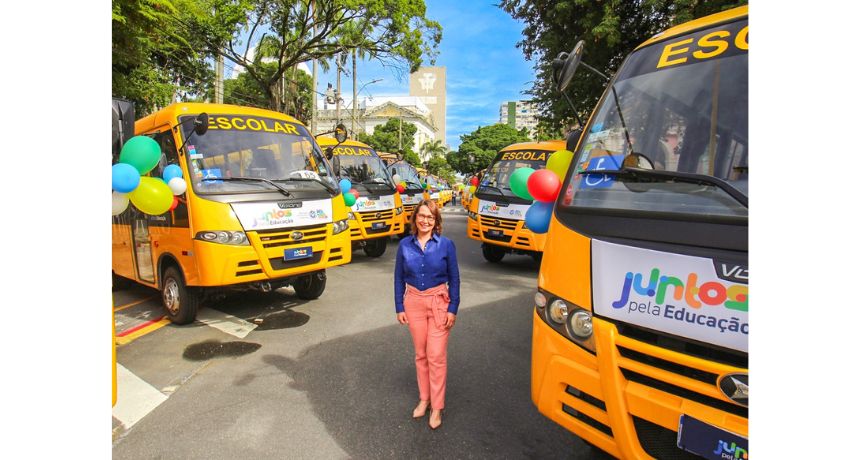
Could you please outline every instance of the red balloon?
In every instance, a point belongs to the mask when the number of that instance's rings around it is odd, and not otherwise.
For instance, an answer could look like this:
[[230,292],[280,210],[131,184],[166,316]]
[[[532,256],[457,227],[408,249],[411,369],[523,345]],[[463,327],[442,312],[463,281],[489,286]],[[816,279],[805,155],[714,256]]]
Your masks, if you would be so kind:
[[529,194],[537,201],[544,202],[554,202],[561,188],[561,183],[556,173],[551,170],[545,169],[541,169],[530,175],[527,181],[527,186]]
[[477,186],[478,184],[478,180],[476,176],[473,176],[470,180],[470,185]]
[[173,202],[170,207],[169,210],[172,211],[178,206],[179,202],[179,200],[177,196],[174,196],[173,198]]
[[359,192],[354,188],[353,188],[348,192],[355,196],[356,199],[360,198],[359,197]]
[[400,184],[398,184],[396,188],[397,192],[402,194],[403,193],[405,192],[405,188]]

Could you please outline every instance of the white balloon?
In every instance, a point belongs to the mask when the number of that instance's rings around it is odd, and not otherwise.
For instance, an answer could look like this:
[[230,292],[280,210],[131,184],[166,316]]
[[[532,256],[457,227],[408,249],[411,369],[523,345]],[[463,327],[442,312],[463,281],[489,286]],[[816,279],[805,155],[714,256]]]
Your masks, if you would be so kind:
[[400,174],[394,174],[392,178],[393,178],[395,184],[400,184],[401,181],[401,177],[398,175]]
[[184,179],[180,177],[174,177],[167,184],[175,196],[182,195],[187,190],[187,185]]
[[121,193],[113,190],[112,195],[112,215],[115,216],[120,214],[125,211],[129,203],[129,199],[126,193]]

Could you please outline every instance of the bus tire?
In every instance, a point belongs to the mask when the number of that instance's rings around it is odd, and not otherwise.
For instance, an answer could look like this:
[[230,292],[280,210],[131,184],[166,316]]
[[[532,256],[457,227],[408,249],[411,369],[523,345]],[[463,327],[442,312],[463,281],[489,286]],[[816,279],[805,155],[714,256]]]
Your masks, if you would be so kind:
[[367,241],[363,249],[367,256],[376,258],[381,256],[385,253],[387,245],[387,238],[378,238],[371,240]]
[[199,293],[195,290],[186,286],[183,276],[175,266],[170,266],[165,269],[161,285],[162,296],[162,300],[166,315],[173,324],[182,325],[188,324],[194,321],[199,307],[200,299]]
[[497,263],[501,262],[505,254],[505,250],[495,245],[484,243],[482,246],[482,251],[484,258],[488,261],[492,263]]
[[298,297],[304,300],[314,300],[321,296],[325,289],[326,285],[326,276],[325,271],[319,271],[299,277],[297,281],[293,283],[293,287]]

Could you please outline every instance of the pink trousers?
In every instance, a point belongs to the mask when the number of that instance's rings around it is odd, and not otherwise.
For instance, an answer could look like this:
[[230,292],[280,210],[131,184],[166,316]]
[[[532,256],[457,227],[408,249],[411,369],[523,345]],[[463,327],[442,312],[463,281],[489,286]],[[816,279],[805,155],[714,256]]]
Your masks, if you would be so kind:
[[449,330],[444,328],[450,299],[447,284],[441,284],[435,287],[421,291],[407,284],[404,300],[404,308],[408,321],[408,325],[415,349],[415,360],[420,400],[429,400],[433,409],[444,409],[447,371],[447,347]]

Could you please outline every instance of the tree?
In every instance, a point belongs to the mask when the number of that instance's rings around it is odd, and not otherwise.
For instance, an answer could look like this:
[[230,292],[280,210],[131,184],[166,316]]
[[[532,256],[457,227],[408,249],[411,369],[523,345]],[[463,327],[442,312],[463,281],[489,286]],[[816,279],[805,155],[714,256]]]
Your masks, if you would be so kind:
[[[292,90],[286,91],[287,97],[284,106],[284,112],[295,117],[304,123],[308,124],[312,105],[312,78],[304,72],[296,69],[289,69],[285,74],[286,78],[294,82]],[[264,108],[269,108],[269,102],[265,93],[256,82],[246,72],[242,72],[236,78],[224,80],[224,103]],[[277,67],[275,63],[264,63],[259,67],[264,74],[271,74],[275,72]],[[209,98],[213,99],[214,91],[209,91]]]
[[[312,0],[201,0],[205,7],[212,10],[217,21],[198,20],[188,24],[189,28],[202,30],[204,36],[210,37],[212,50],[245,69],[249,77],[256,82],[274,110],[284,111],[285,104],[278,89],[284,74],[301,62],[317,59],[325,64],[339,54],[358,49],[369,58],[378,60],[387,66],[414,71],[422,64],[424,55],[433,63],[438,53],[436,49],[441,39],[441,27],[438,22],[425,18],[426,8],[423,0],[314,0],[315,12],[311,6]],[[267,72],[265,65],[270,60],[275,63],[275,72]],[[233,27],[229,34],[223,34],[222,24],[229,24]]]
[[389,152],[397,152],[402,150],[405,160],[415,166],[420,166],[421,162],[418,156],[412,149],[414,142],[414,137],[417,132],[417,126],[410,122],[402,121],[398,118],[390,118],[385,124],[376,127],[372,135],[361,133],[359,135],[359,141],[368,144],[378,151]]
[[206,43],[208,38],[184,27],[178,20],[189,21],[198,20],[206,16],[198,3],[190,0],[112,0],[112,92],[114,96],[121,97],[135,102],[137,116],[142,116],[170,103],[174,98],[187,99],[206,92],[213,80],[213,72],[206,60],[208,56]]
[[436,155],[444,156],[448,152],[448,148],[442,144],[442,141],[437,139],[438,140],[427,141],[420,147],[421,157],[429,157],[431,158]]
[[705,2],[697,0],[609,0],[597,2],[578,0],[501,0],[498,6],[515,18],[525,23],[524,38],[516,45],[523,50],[526,59],[535,61],[536,80],[527,94],[532,95],[540,110],[539,129],[549,133],[576,124],[577,114],[584,122],[605,88],[606,81],[584,70],[578,72],[567,91],[576,109],[576,114],[554,88],[551,71],[551,61],[561,52],[570,52],[579,39],[585,41],[583,61],[607,74],[612,74],[617,70],[626,55],[642,42],[670,26],[748,3],[743,0],[710,0]]
[[499,123],[486,127],[480,127],[471,133],[460,136],[461,142],[458,152],[448,153],[447,160],[449,165],[462,174],[470,175],[489,166],[499,150],[515,143],[529,141],[528,129],[524,128],[519,131],[507,124]]

